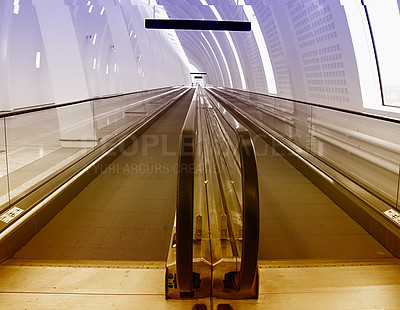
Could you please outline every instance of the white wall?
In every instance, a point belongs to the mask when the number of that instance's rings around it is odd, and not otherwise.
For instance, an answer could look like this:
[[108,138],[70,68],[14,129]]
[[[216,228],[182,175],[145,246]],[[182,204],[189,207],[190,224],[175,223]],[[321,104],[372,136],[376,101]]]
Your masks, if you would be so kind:
[[[159,87],[190,83],[189,71],[165,37],[160,32],[145,30],[143,19],[152,14],[147,5],[132,5],[130,1],[91,0],[91,4],[87,6],[87,1],[65,0],[20,0],[20,11],[15,15],[13,1],[0,1],[0,40],[1,44],[0,59],[0,94],[1,110],[11,110],[17,108],[53,103],[67,102],[110,94],[123,93]],[[36,52],[41,52],[40,68],[35,68]]]
[[[275,78],[278,96],[359,111],[364,111],[397,117],[395,113],[390,113],[384,108],[372,111],[364,107],[356,58],[345,10],[340,0],[241,0],[252,7],[259,22],[269,54]],[[197,30],[178,33],[190,59],[202,71],[209,71],[209,82],[217,86],[229,86],[227,75],[230,71],[234,88],[242,89],[237,63],[233,55],[233,51],[226,39],[226,35],[222,32],[215,31],[214,34],[218,39],[228,64],[226,65],[222,56],[209,31],[203,31],[217,57],[209,57],[210,51],[209,46]],[[244,72],[246,82],[249,90],[262,93],[268,93],[267,84],[260,53],[256,45],[253,33],[238,33],[232,32],[231,35],[238,53]],[[199,0],[189,1],[185,4],[170,0],[159,0],[158,3],[165,6],[173,18],[197,18],[216,19],[210,7],[201,4]],[[206,0],[209,5],[214,5],[222,17],[227,20],[246,20],[246,16],[236,0]],[[223,67],[224,81],[218,79],[212,68]],[[189,38],[197,38],[196,43]]]
[[[19,14],[13,14],[13,1],[1,1],[0,6],[0,89],[1,109],[5,110],[19,107],[74,100],[172,85],[191,83],[189,71],[162,31],[145,29],[143,19],[153,16],[153,10],[147,1],[125,0],[118,1],[92,0],[88,6],[87,1],[67,0],[21,0]],[[339,0],[245,0],[246,4],[251,4],[258,20],[268,49],[275,78],[278,96],[355,110],[364,110],[361,93],[356,59],[345,12]],[[207,82],[217,86],[230,86],[230,75],[234,89],[242,87],[238,64],[224,32],[214,32],[222,52],[209,31],[201,32],[177,31],[190,62],[200,70],[208,73]],[[250,33],[231,33],[243,70],[248,90],[267,94],[268,88],[260,52],[257,47],[254,34]],[[164,6],[170,16],[176,18],[197,18],[216,19],[210,7],[201,5],[200,0],[181,2],[169,0],[160,0],[156,3]],[[246,19],[241,8],[232,0],[209,0],[225,19]],[[41,69],[35,69],[35,54],[41,52]],[[98,37],[93,45],[94,34]]]
[[[13,14],[13,1],[2,1],[0,8],[0,43],[1,48],[0,73],[0,79],[1,87],[0,98],[1,110],[8,110],[24,106],[30,106],[45,103],[53,102],[53,91],[50,82],[49,71],[46,54],[35,9],[29,1],[20,1],[21,7],[18,14]],[[36,68],[36,53],[41,51],[41,61],[40,68]]]

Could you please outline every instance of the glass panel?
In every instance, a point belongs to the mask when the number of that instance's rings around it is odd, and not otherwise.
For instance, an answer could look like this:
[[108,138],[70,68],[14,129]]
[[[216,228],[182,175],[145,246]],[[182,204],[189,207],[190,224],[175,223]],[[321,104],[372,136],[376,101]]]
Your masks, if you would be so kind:
[[92,104],[93,113],[95,121],[95,125],[97,138],[100,142],[102,144],[121,132],[145,118],[176,95],[176,92],[165,95],[161,95],[166,89],[159,89],[142,92],[134,93],[130,95],[94,101]]
[[287,100],[280,100],[276,102],[274,110],[275,124],[274,130],[276,130],[291,140],[294,140],[295,136],[295,132],[294,129],[295,125],[294,116],[294,102]]
[[340,171],[373,192],[394,204],[396,200],[400,157],[399,133],[399,124],[379,120],[351,114],[314,107],[312,117],[312,135],[315,142],[315,147],[313,151],[317,155],[330,162]]
[[6,151],[5,136],[5,125],[4,119],[3,117],[0,121],[0,212],[4,211],[8,206],[9,205],[8,184],[8,171]]
[[294,113],[294,126],[295,132],[292,141],[296,143],[300,146],[308,150],[312,150],[315,146],[315,144],[311,138],[310,128],[312,123],[311,114],[312,116],[312,106],[304,105],[296,105]]
[[8,163],[9,171],[10,193],[10,197],[12,200],[33,187],[81,156],[96,145],[97,141],[94,132],[91,105],[87,103],[77,105],[18,115],[6,118]]
[[112,98],[93,102],[93,111],[95,122],[96,134],[101,143],[104,143],[125,129],[127,126],[128,115],[126,115],[127,106],[128,102],[126,98],[122,97],[115,97],[117,98]]
[[399,187],[400,139],[398,135],[400,124],[370,117],[337,111],[264,95],[251,93],[245,94],[236,90],[235,94],[242,98],[249,98],[246,104],[235,102],[235,105],[251,117],[259,121],[263,124],[274,129],[301,147],[309,151],[331,165],[351,179],[387,202],[394,206],[398,205]]
[[9,205],[40,187],[61,171],[99,146],[109,143],[110,139],[154,112],[171,99],[176,97],[181,88],[162,88],[118,97],[97,100],[56,108],[22,114],[3,118],[0,129],[0,211],[5,210]]

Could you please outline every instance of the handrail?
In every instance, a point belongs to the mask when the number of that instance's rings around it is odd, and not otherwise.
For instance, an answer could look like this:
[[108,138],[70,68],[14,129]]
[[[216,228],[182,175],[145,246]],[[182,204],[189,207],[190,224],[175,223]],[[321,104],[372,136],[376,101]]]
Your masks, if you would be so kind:
[[188,111],[181,133],[179,161],[178,166],[178,185],[176,211],[176,253],[177,285],[180,291],[187,292],[191,292],[193,285],[193,278],[192,274],[193,266],[193,209],[194,187],[194,159],[196,128],[197,98],[195,93]]
[[238,131],[239,144],[241,161],[242,189],[243,211],[243,229],[242,250],[240,274],[240,281],[238,284],[238,290],[250,290],[255,280],[257,273],[257,267],[259,240],[259,203],[258,180],[256,161],[254,147],[249,133],[247,129]]
[[311,117],[308,117],[307,120],[310,124],[312,122],[313,125],[317,125],[324,128],[334,131],[347,137],[353,138],[367,143],[371,145],[380,147],[389,151],[400,154],[400,145],[396,143],[363,133],[358,131],[345,128],[341,126],[331,124],[315,119],[311,121]]
[[8,117],[13,116],[31,113],[40,111],[53,109],[68,106],[79,104],[92,101],[102,100],[120,97],[127,96],[135,94],[166,89],[172,87],[161,87],[152,89],[135,91],[127,93],[101,96],[90,98],[58,104],[52,103],[43,104],[39,106],[29,107],[17,109],[12,111],[8,111],[0,112],[0,118]]
[[[259,238],[259,202],[258,179],[255,153],[254,146],[251,139],[249,131],[244,127],[231,115],[222,114],[225,119],[236,134],[238,139],[241,164],[242,190],[243,226],[242,251],[241,258],[241,265],[239,274],[235,276],[235,286],[237,291],[245,291],[251,289],[257,276],[257,269]],[[223,105],[227,104],[226,100],[214,92],[207,90]]]
[[400,124],[400,119],[391,118],[387,116],[383,116],[374,114],[366,113],[355,111],[344,109],[336,107],[322,105],[320,104],[303,101],[295,99],[288,98],[266,94],[250,91],[224,87],[223,89],[234,91],[236,92],[247,93],[268,97],[272,99],[277,99],[286,101],[290,101],[296,103],[315,107],[322,108],[335,111],[340,112],[356,115],[358,116],[371,118],[389,122]]

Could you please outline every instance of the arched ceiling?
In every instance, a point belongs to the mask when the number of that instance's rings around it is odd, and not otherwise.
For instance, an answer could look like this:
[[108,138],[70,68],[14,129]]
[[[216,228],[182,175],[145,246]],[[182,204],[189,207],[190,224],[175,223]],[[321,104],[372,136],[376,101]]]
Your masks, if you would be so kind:
[[[394,40],[388,40],[386,34],[392,30],[386,20],[389,15],[394,25],[400,24],[398,0],[387,0],[380,6],[374,0],[145,0],[16,0],[0,2],[0,39],[3,54],[0,60],[1,100],[6,108],[21,105],[35,97],[31,104],[69,100],[171,85],[188,84],[191,79],[189,70],[196,69],[207,74],[207,84],[230,87],[333,106],[358,109],[369,108],[381,110],[385,101],[400,107],[400,85],[397,78],[400,65],[397,55],[400,51],[400,45]],[[252,32],[162,30],[145,29],[143,21],[147,18],[159,18],[252,21]]]
[[[233,50],[229,42],[226,33],[219,31],[212,32],[208,31],[176,31],[177,34],[190,62],[194,65],[201,71],[208,73],[208,82],[212,84],[238,88],[243,88],[242,78],[245,80],[245,88],[249,88],[247,84],[253,89],[255,84],[254,77],[259,78],[258,85],[266,85],[264,74],[260,74],[256,75],[247,73],[242,76],[240,70],[252,69],[247,57],[248,49],[248,45],[255,45],[253,33],[230,33],[234,46],[235,50]],[[170,19],[200,19],[217,20],[217,17],[212,10],[210,6],[202,4],[200,0],[190,1],[168,1],[162,0],[157,3],[163,5]],[[237,4],[231,0],[209,2],[209,4],[215,4],[218,12],[224,20],[232,20],[241,21],[245,20],[242,6]],[[255,49],[253,53],[257,54],[259,50]],[[235,58],[236,51],[239,58]],[[260,55],[255,56],[260,60]]]

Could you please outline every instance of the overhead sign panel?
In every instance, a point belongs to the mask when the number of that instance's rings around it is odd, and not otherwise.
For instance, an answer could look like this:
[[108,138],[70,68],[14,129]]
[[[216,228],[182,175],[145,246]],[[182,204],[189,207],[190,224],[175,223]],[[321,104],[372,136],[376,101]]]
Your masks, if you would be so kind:
[[208,30],[231,31],[251,31],[251,22],[231,21],[203,20],[192,20],[170,19],[145,19],[145,28],[150,29],[166,29],[189,30]]

